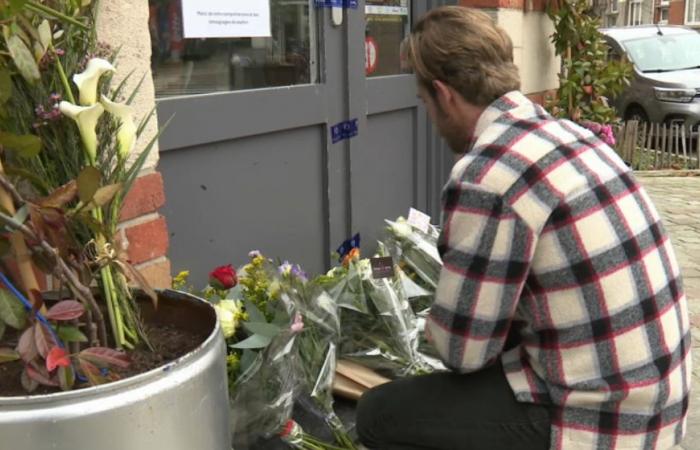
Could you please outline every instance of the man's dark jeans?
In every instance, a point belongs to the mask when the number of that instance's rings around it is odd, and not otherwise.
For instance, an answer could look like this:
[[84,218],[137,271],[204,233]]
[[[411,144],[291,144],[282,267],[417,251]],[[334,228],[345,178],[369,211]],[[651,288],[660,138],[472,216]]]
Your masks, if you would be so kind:
[[452,450],[472,449],[495,450],[549,450],[550,422],[549,409],[543,406],[517,402],[500,365],[496,364],[479,372],[463,375],[452,373],[441,373],[398,380],[378,387],[366,393],[360,401],[357,414],[357,429],[361,442],[370,449],[387,450],[425,450],[429,449]]

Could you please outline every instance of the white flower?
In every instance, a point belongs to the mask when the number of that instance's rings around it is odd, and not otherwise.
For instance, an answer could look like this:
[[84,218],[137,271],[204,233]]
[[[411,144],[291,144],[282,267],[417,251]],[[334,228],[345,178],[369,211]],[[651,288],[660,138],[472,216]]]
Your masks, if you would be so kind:
[[392,224],[391,227],[394,233],[398,237],[403,238],[407,238],[412,232],[412,228],[407,222],[403,221],[397,221]]
[[235,334],[237,327],[239,306],[237,301],[231,300],[223,300],[214,306],[215,310],[225,338],[230,338]]
[[118,150],[119,158],[125,160],[131,152],[135,144],[136,140],[137,128],[133,119],[133,111],[131,107],[124,103],[117,103],[113,102],[105,96],[101,95],[101,102],[107,112],[118,118],[120,122],[119,129],[117,133]]
[[93,58],[88,63],[84,72],[73,75],[73,80],[80,92],[79,101],[81,105],[88,106],[95,104],[97,101],[97,89],[100,77],[106,72],[115,72],[114,67],[106,60],[99,58]]
[[78,106],[66,101],[62,101],[59,105],[59,109],[63,114],[72,119],[77,123],[81,137],[90,161],[93,162],[96,160],[97,150],[97,140],[96,127],[99,119],[105,109],[98,103],[88,107],[82,106]]
[[370,260],[365,258],[358,261],[357,266],[357,270],[359,275],[362,280],[368,280],[372,278],[372,271],[371,264]]

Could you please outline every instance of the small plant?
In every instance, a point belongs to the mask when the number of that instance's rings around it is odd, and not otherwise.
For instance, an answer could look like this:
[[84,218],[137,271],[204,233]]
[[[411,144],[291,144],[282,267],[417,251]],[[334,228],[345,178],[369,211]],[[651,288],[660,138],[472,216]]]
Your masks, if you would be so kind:
[[[108,337],[103,315],[90,289],[81,281],[82,273],[89,273],[90,261],[84,258],[71,233],[71,213],[65,208],[78,196],[75,182],[70,183],[37,202],[27,202],[4,176],[0,174],[0,193],[11,196],[12,204],[20,211],[12,217],[0,210],[0,223],[5,233],[19,233],[27,242],[35,261],[42,261],[41,267],[47,275],[53,276],[60,282],[59,300],[47,309],[43,293],[32,289],[26,297],[3,271],[0,275],[0,342],[15,343],[9,347],[0,347],[0,363],[22,362],[21,385],[30,393],[40,385],[70,390],[78,383],[99,384],[119,378],[117,374],[109,369],[126,369],[130,363],[126,353],[108,348]],[[9,333],[7,327],[14,329],[15,333]],[[61,300],[61,296],[66,296],[68,300]]]
[[590,3],[586,0],[553,0],[549,2],[547,12],[555,27],[555,32],[552,37],[557,55],[562,56],[562,71],[556,99],[550,101],[549,106],[555,116],[568,118],[576,122],[588,121],[603,124],[612,124],[618,122],[618,114],[609,103],[609,99],[619,94],[628,85],[632,75],[632,66],[627,60],[619,61],[610,60],[608,56],[609,48],[602,35],[598,30],[600,26],[599,19],[589,13]]

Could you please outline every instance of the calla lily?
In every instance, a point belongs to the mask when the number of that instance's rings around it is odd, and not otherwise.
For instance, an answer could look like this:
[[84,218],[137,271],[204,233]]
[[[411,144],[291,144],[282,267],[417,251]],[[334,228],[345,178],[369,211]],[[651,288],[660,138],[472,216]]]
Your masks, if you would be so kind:
[[81,105],[88,106],[95,104],[97,101],[97,88],[100,77],[106,72],[115,72],[114,67],[106,60],[99,58],[93,58],[88,63],[84,72],[73,75],[73,80],[80,92],[79,100]]
[[103,106],[98,103],[91,106],[79,106],[63,100],[59,105],[59,108],[62,113],[75,121],[78,126],[85,149],[91,162],[96,161],[97,151],[97,139],[96,128],[98,121],[104,110]]
[[134,122],[133,117],[133,110],[129,105],[122,103],[117,103],[113,102],[105,96],[101,95],[101,102],[107,112],[118,118],[120,122],[119,129],[117,133],[118,151],[120,160],[125,160],[131,152],[135,144],[137,135],[137,127]]

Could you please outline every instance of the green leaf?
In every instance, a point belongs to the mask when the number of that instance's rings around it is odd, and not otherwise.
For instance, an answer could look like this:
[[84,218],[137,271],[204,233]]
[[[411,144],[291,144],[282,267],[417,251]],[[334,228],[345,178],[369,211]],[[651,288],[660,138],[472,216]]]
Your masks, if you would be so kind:
[[28,158],[32,158],[37,156],[41,150],[42,146],[42,141],[37,135],[17,135],[10,133],[0,131],[0,145],[3,146],[7,149],[18,153],[21,157]]
[[100,172],[96,167],[88,166],[83,169],[77,177],[78,193],[81,202],[86,203],[91,201],[100,187],[102,177]]
[[258,309],[256,305],[249,300],[246,300],[244,303],[245,310],[248,314],[250,322],[266,322],[266,319],[263,313]]
[[0,364],[8,362],[16,361],[20,359],[20,356],[18,352],[13,349],[7,348],[0,348]]
[[41,77],[37,63],[31,51],[18,35],[14,34],[5,39],[6,40],[8,49],[19,72],[28,83],[33,84],[40,80]]
[[12,96],[12,82],[10,73],[6,70],[0,70],[0,104],[6,103]]
[[230,348],[239,349],[259,349],[267,347],[270,343],[272,339],[269,337],[262,335],[256,334],[242,341],[232,345],[230,345]]
[[271,339],[278,335],[282,329],[282,328],[276,325],[270,323],[264,322],[246,322],[242,325],[250,332],[256,335],[261,335],[267,337]]
[[39,38],[43,53],[47,53],[46,52],[52,42],[52,36],[51,27],[48,21],[44,19],[37,29],[38,30]]
[[27,206],[28,205],[23,205],[15,214],[13,217],[13,221],[14,220],[20,224],[24,224],[29,214],[29,210]]
[[60,339],[65,342],[87,342],[88,338],[75,326],[62,326],[58,328],[57,333]]
[[16,12],[17,11],[21,10],[28,1],[29,0],[9,0],[10,6],[11,9]]
[[24,327],[26,320],[26,312],[23,305],[6,289],[0,288],[0,318],[8,325],[18,330]]
[[67,391],[72,389],[75,383],[75,371],[72,366],[62,367],[58,367],[58,373],[57,371],[60,386],[63,391]]

